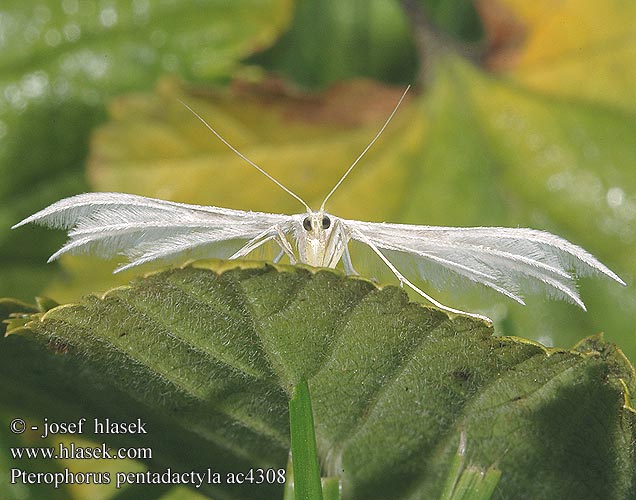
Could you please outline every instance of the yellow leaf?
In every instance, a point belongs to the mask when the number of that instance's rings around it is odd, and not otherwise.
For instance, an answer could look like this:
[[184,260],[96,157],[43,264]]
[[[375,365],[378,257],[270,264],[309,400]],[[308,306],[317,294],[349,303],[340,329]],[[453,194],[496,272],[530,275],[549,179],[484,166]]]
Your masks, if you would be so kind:
[[[499,40],[500,47],[488,57],[490,66],[505,71],[510,79],[527,88],[564,98],[589,100],[636,111],[636,3],[631,0],[565,0],[556,2],[551,0],[532,1],[520,0],[483,0],[478,2],[483,16],[487,18],[495,12],[505,11],[512,17],[500,16],[496,26],[486,23],[490,33],[501,32],[501,24],[516,25],[517,29],[508,31],[509,41],[514,41],[515,50],[501,50],[506,44]],[[521,30],[524,34],[522,44],[516,38]]]

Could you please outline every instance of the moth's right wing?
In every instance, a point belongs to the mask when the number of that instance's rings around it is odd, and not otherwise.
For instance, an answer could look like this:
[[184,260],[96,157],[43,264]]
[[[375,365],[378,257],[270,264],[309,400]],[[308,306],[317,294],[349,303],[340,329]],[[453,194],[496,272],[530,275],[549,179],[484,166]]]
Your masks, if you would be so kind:
[[50,257],[49,262],[66,253],[94,253],[102,257],[127,256],[129,263],[117,269],[121,270],[149,262],[183,259],[212,257],[227,258],[247,242],[257,237],[267,236],[269,231],[276,233],[276,225],[286,233],[292,225],[293,216],[235,210],[215,207],[184,204],[122,193],[86,193],[61,200],[16,224],[15,228],[31,222],[68,230],[69,240],[64,246]]
[[460,228],[365,222],[348,220],[343,220],[353,239],[373,247],[398,267],[402,266],[412,270],[428,281],[444,286],[456,276],[487,286],[523,304],[524,291],[541,291],[553,297],[573,302],[585,309],[576,286],[576,276],[603,274],[621,284],[625,284],[617,275],[586,251],[562,238],[547,232],[523,228],[479,227]]

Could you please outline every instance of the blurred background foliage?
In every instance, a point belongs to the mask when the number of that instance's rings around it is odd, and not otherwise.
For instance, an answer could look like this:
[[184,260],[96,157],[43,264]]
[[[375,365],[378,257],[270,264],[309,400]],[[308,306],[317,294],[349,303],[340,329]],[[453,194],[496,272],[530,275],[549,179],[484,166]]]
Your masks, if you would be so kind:
[[45,260],[64,242],[64,234],[40,228],[8,229],[14,223],[60,198],[81,192],[115,190],[186,202],[274,212],[298,213],[297,203],[225,149],[176,99],[184,99],[237,147],[310,203],[317,204],[378,129],[407,83],[416,84],[391,126],[330,202],[327,210],[346,218],[457,226],[483,225],[524,226],[552,231],[589,250],[628,282],[627,289],[600,279],[583,279],[580,290],[589,312],[533,295],[525,308],[493,295],[453,290],[432,291],[441,301],[463,309],[485,312],[496,321],[496,333],[522,336],[564,348],[599,330],[636,360],[635,222],[636,194],[636,4],[630,0],[599,1],[443,0],[315,0],[153,1],[5,0],[0,9],[0,294],[32,302],[35,295],[48,295],[61,302],[126,281],[131,275],[111,277],[112,265],[89,257],[68,258],[50,265]]

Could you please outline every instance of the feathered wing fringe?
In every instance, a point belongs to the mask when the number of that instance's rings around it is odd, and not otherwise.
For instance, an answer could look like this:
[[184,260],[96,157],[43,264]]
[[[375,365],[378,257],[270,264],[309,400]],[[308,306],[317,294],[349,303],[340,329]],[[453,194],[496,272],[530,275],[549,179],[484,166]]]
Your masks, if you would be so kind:
[[623,280],[586,251],[562,238],[546,232],[521,228],[490,228],[486,227],[462,228],[373,223],[345,220],[344,224],[352,229],[352,237],[356,240],[355,231],[363,235],[379,249],[391,257],[416,259],[421,277],[428,281],[443,281],[444,273],[458,275],[491,288],[523,304],[522,289],[527,288],[540,288],[552,296],[572,302],[585,309],[576,287],[576,278],[583,275],[602,274],[624,285]]
[[222,243],[233,240],[245,242],[273,225],[287,226],[292,218],[282,215],[248,212],[214,207],[183,204],[134,195],[117,193],[86,193],[59,201],[16,224],[14,228],[31,222],[68,230],[69,241],[49,258],[49,262],[66,253],[82,253],[91,252],[105,258],[123,254],[132,261],[118,270],[156,260],[174,259],[199,247],[208,245],[214,255],[213,247],[215,243]]

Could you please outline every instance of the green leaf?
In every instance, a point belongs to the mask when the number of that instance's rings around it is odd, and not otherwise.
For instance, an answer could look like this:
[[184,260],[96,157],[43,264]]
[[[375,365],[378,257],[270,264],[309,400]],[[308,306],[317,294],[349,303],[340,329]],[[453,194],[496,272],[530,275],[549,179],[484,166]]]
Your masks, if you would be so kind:
[[34,102],[25,110],[2,106],[2,92],[7,90],[0,81],[0,128],[6,124],[6,134],[0,141],[0,268],[0,295],[18,296],[25,300],[41,292],[44,284],[60,274],[56,266],[47,265],[46,261],[52,250],[64,243],[64,235],[41,228],[30,228],[25,231],[10,231],[12,226],[27,215],[60,198],[88,190],[83,177],[83,162],[88,152],[88,135],[91,128],[103,118],[103,112],[88,104],[76,101],[61,102],[45,101]]
[[411,80],[416,63],[414,49],[408,37],[408,27],[407,20],[398,3],[379,0],[352,0],[336,2],[327,2],[320,0],[298,0],[290,28],[271,49],[253,58],[254,62],[262,65],[270,71],[282,74],[306,87],[323,87],[334,82],[358,76],[372,77],[387,82],[402,82]]
[[[320,0],[297,0],[293,19],[289,30],[278,39],[275,45],[263,53],[252,57],[251,61],[261,65],[268,71],[283,75],[293,81],[310,88],[323,88],[332,83],[353,78],[366,77],[388,83],[405,85],[414,80],[418,63],[409,27],[410,13],[402,8],[407,2],[389,2],[382,0],[347,0],[336,2]],[[471,42],[478,40],[484,35],[473,3],[469,0],[456,0],[452,2],[441,0],[416,0],[416,3],[426,7],[434,23],[453,36]]]
[[2,71],[2,84],[11,90],[2,97],[13,106],[20,109],[31,100],[50,94],[61,97],[74,95],[94,100],[104,93],[108,95],[121,90],[146,86],[162,73],[178,73],[190,79],[207,79],[229,76],[242,58],[270,44],[287,22],[292,10],[288,0],[239,0],[231,2],[198,1],[194,2],[130,2],[118,0],[103,5],[85,2],[45,2],[8,0],[3,3],[3,48],[0,64]]
[[[0,320],[4,320],[8,323],[10,316],[29,317],[32,314],[42,310],[37,307],[30,305],[18,300],[12,299],[0,299]],[[4,334],[6,331],[6,323],[0,323],[0,334]]]
[[[223,473],[245,471],[252,467],[284,469],[289,450],[288,403],[294,386],[305,377],[311,386],[317,445],[324,475],[341,478],[344,499],[439,498],[462,432],[467,435],[466,462],[486,471],[493,463],[503,472],[494,497],[562,499],[633,498],[636,473],[636,413],[633,408],[636,380],[633,369],[617,348],[595,336],[571,350],[548,349],[520,338],[495,337],[485,324],[462,317],[450,318],[438,311],[408,301],[403,291],[394,287],[379,289],[369,282],[322,270],[313,273],[300,267],[256,266],[219,273],[194,267],[158,272],[97,297],[36,314],[25,326],[16,326],[0,344],[0,395],[3,404],[45,412],[49,418],[107,417],[119,421],[147,421],[147,435],[109,436],[111,443],[153,447],[152,470],[212,468]],[[208,494],[232,498],[283,498],[283,484],[268,486],[205,486]]]

